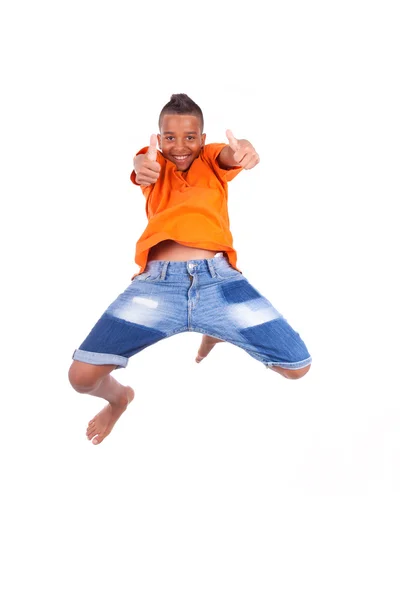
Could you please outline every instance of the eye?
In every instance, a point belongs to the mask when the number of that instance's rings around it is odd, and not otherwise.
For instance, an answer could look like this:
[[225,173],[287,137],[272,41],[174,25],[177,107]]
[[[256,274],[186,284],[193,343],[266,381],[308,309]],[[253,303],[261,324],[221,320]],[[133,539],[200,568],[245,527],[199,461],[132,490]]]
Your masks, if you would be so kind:
[[172,141],[174,139],[173,136],[166,136],[165,140],[166,139],[168,141]]

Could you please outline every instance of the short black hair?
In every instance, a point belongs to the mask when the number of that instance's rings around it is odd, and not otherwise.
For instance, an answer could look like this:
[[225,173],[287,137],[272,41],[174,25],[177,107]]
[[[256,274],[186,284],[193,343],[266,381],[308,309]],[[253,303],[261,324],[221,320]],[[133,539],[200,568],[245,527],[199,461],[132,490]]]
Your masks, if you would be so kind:
[[161,124],[163,116],[167,114],[192,115],[198,117],[200,121],[201,127],[201,132],[203,132],[204,123],[203,114],[201,108],[187,95],[182,93],[180,94],[172,94],[170,100],[162,109],[159,118],[159,127],[161,131]]

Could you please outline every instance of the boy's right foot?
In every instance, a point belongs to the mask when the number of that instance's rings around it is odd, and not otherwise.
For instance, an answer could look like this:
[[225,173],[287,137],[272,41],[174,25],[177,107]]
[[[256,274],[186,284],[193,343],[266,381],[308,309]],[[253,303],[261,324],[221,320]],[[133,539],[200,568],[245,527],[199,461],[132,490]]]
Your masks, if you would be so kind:
[[127,386],[124,389],[124,395],[117,401],[109,404],[105,407],[89,422],[86,433],[88,439],[92,441],[93,445],[97,445],[103,441],[105,437],[109,435],[115,424],[119,418],[125,411],[128,405],[134,399],[134,391],[131,387]]

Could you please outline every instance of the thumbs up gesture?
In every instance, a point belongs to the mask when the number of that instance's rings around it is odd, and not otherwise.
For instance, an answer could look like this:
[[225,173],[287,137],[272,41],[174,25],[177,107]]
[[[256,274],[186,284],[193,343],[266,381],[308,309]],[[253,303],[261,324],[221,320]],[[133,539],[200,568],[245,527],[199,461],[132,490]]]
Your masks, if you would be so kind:
[[242,139],[239,140],[235,138],[231,130],[227,129],[226,133],[233,161],[238,166],[240,166],[247,170],[252,168],[260,162],[259,156],[253,146],[248,140]]
[[150,161],[156,161],[157,159],[157,138],[156,134],[152,134],[150,138],[150,143],[149,148],[146,155]]
[[136,175],[136,182],[141,185],[145,186],[154,184],[158,180],[161,169],[160,165],[157,161],[157,136],[153,133],[150,138],[150,144],[146,154],[139,154],[134,159],[134,168]]

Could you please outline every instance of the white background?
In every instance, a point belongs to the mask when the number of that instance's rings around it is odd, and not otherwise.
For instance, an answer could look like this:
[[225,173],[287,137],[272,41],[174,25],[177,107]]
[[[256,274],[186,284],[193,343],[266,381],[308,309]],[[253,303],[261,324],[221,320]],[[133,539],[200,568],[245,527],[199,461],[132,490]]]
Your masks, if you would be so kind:
[[[1,543],[3,547],[1,594],[5,599],[81,599],[196,600],[399,599],[400,469],[398,226],[395,211],[399,198],[399,25],[394,2],[314,1],[179,3],[81,2],[7,2],[0,12],[1,92],[2,366]],[[135,244],[146,223],[143,197],[129,180],[133,156],[157,131],[158,113],[174,92],[189,94],[203,109],[208,142],[225,141],[226,127],[254,144],[262,159],[256,169],[243,173],[230,184],[230,215],[239,268],[300,333],[313,356],[312,370],[302,381],[286,381],[232,346],[220,344],[200,366],[194,360],[201,336],[187,333],[159,343],[135,357],[116,377],[135,388],[136,398],[109,438],[96,448],[85,439],[86,422],[104,406],[102,400],[77,394],[66,379],[72,353],[110,302],[127,286],[134,271]]]

